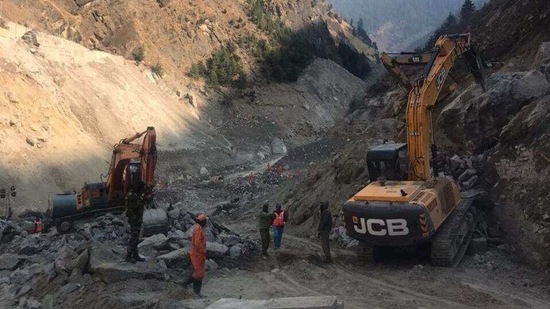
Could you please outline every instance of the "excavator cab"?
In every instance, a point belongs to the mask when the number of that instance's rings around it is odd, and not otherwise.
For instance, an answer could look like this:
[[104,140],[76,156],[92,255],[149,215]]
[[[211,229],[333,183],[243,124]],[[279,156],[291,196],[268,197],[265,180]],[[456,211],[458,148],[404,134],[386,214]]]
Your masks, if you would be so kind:
[[380,179],[399,181],[407,180],[407,171],[408,167],[407,160],[407,144],[403,143],[386,143],[373,147],[367,153],[367,165],[370,181],[376,181]]

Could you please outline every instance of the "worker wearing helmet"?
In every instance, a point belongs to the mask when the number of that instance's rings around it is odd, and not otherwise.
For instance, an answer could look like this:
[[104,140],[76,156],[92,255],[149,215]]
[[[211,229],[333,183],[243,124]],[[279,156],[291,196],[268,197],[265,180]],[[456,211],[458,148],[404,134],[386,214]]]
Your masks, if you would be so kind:
[[202,297],[201,291],[202,285],[202,281],[205,275],[206,249],[206,238],[204,228],[207,222],[207,218],[205,214],[200,214],[197,218],[197,223],[193,228],[191,248],[190,253],[190,257],[191,263],[193,267],[193,274],[183,283],[186,288],[189,284],[193,283],[193,291],[197,296]]
[[145,204],[145,195],[135,188],[131,186],[125,200],[126,214],[130,228],[130,236],[126,258],[126,262],[135,263],[138,261],[144,261],[145,259],[140,256],[137,248],[139,240],[139,236],[143,219],[143,215]]

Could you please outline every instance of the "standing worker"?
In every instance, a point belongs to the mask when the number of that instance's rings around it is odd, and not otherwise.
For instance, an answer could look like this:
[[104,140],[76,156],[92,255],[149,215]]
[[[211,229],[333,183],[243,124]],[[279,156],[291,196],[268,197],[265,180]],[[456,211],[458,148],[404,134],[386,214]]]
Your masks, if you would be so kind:
[[35,220],[34,225],[34,233],[41,233],[43,229],[43,226],[41,221],[40,218],[37,217]]
[[141,193],[139,189],[139,184],[134,186],[131,186],[125,200],[126,214],[130,228],[130,236],[126,258],[126,262],[135,263],[138,261],[145,261],[145,259],[140,256],[137,249],[141,227],[143,220],[143,215],[145,204],[145,194]]
[[283,212],[281,204],[277,204],[275,212],[273,214],[273,221],[272,225],[273,227],[274,249],[278,249],[280,248],[285,224],[288,219],[288,215],[284,210]]
[[193,282],[193,291],[198,297],[202,297],[201,291],[202,285],[202,281],[205,275],[206,249],[206,238],[204,230],[204,226],[206,225],[207,219],[206,215],[200,214],[197,218],[197,223],[193,228],[191,249],[190,252],[190,257],[193,268],[193,272],[191,276],[184,282],[184,287],[186,287]]
[[332,261],[330,250],[329,239],[330,232],[332,229],[332,217],[330,212],[328,208],[328,202],[321,202],[320,205],[320,210],[321,216],[318,230],[321,241],[321,245],[325,255],[325,259],[324,262],[331,263]]
[[268,251],[270,240],[270,234],[269,230],[273,220],[273,216],[269,214],[269,206],[267,203],[263,205],[262,211],[259,215],[259,219],[258,226],[260,232],[260,236],[262,249],[262,256],[264,257],[268,256],[267,249]]

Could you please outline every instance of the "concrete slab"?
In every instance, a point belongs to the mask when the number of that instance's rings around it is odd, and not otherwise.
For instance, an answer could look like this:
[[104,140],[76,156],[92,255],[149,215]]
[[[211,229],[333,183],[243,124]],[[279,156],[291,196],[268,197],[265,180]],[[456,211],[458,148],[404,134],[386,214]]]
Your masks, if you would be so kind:
[[268,300],[253,300],[231,299],[221,299],[207,308],[208,309],[288,309],[337,309],[344,308],[342,303],[338,303],[337,297],[331,296],[314,296],[312,297],[276,298]]

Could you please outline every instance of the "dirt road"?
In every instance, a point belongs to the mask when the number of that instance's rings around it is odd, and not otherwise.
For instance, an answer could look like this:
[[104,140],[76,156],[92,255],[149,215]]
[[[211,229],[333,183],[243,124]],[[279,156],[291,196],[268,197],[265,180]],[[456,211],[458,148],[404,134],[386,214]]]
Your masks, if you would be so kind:
[[[496,266],[492,269],[487,269],[484,264],[477,264],[473,256],[467,256],[459,267],[451,269],[431,267],[426,259],[419,257],[397,257],[387,262],[374,265],[359,264],[353,252],[343,249],[337,249],[332,252],[336,255],[335,263],[330,265],[322,264],[320,256],[321,248],[315,241],[292,236],[287,233],[284,237],[282,250],[271,251],[269,259],[261,260],[249,270],[225,270],[221,269],[209,274],[203,290],[209,299],[195,304],[198,308],[223,297],[253,299],[274,297],[320,295],[334,295],[345,301],[346,308],[470,308],[478,307],[487,308],[550,308],[550,293],[547,287],[534,285],[536,274],[528,269],[514,263],[506,255],[494,250],[487,254],[494,256],[493,262]],[[256,237],[253,222],[229,224],[229,227],[252,237]]]

